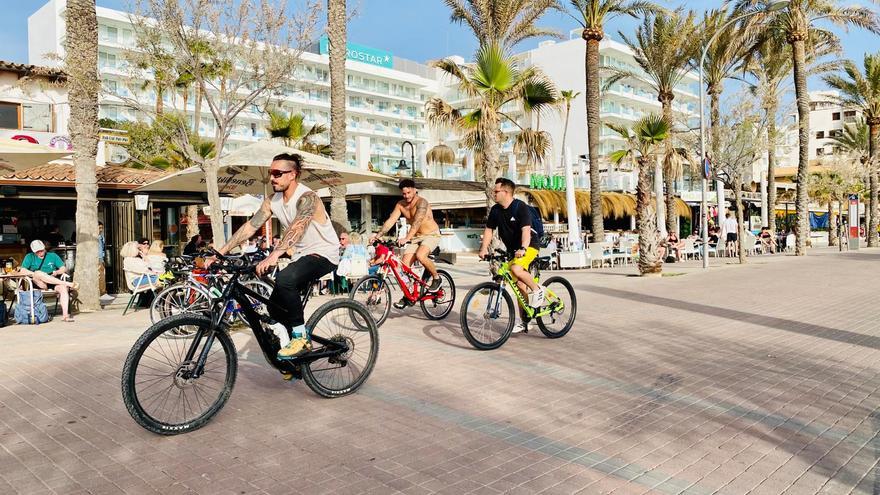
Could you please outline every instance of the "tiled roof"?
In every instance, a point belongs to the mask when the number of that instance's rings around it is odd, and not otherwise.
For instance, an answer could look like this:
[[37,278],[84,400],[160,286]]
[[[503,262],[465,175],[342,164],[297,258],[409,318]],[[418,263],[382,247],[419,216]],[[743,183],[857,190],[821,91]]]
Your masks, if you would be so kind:
[[[48,163],[44,165],[28,168],[0,177],[0,181],[9,182],[27,181],[64,182],[75,183],[75,167],[71,164]],[[99,166],[97,170],[97,180],[100,185],[141,185],[162,176],[165,172],[141,169],[136,169],[118,166]]]
[[17,63],[0,60],[0,71],[5,71],[14,72],[23,76],[40,76],[62,80],[66,80],[67,76],[62,70],[48,67]]

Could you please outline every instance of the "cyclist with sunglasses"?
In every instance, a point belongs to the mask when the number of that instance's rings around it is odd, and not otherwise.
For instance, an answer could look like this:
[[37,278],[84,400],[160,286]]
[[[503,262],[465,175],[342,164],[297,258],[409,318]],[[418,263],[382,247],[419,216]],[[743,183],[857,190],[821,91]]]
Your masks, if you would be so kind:
[[270,305],[270,316],[277,322],[270,326],[280,337],[289,333],[293,336],[287,345],[282,341],[282,347],[278,354],[278,359],[291,359],[308,352],[311,347],[307,331],[305,327],[301,294],[313,281],[334,270],[340,261],[339,240],[323,204],[314,191],[298,181],[302,168],[302,159],[300,155],[283,153],[274,157],[269,170],[272,186],[275,194],[265,200],[258,211],[240,228],[218,252],[225,254],[254,235],[274,215],[279,219],[284,233],[275,249],[256,268],[258,276],[264,274],[277,264],[280,257],[285,254],[292,255],[292,262],[277,274],[274,289],[270,297],[272,302],[288,311],[284,314],[278,314]]

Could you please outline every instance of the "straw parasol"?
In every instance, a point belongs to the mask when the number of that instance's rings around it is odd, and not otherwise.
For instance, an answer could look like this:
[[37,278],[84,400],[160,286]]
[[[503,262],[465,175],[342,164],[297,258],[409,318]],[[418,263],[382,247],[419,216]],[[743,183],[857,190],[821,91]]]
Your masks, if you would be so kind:
[[440,143],[427,152],[426,157],[427,164],[455,164],[455,153],[452,148],[442,143]]
[[[602,192],[602,213],[604,218],[610,218],[619,219],[636,214],[636,199],[633,194],[617,192]],[[556,211],[564,215],[566,211],[566,200],[564,191],[525,189],[523,193],[529,196],[536,207],[544,218],[551,218]],[[579,215],[586,216],[591,214],[590,199],[590,192],[578,190],[575,193],[576,208]],[[679,215],[686,218],[691,218],[691,208],[679,198],[675,198],[676,210]]]

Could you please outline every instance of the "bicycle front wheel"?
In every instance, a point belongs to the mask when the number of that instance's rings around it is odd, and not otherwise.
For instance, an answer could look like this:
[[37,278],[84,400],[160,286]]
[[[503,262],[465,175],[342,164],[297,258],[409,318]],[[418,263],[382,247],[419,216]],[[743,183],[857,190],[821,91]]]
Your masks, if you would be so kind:
[[[431,299],[422,299],[420,303],[422,310],[426,317],[432,320],[439,320],[445,318],[450,313],[454,306],[456,291],[454,282],[450,274],[443,270],[438,270],[438,275],[441,281],[441,286],[435,293],[435,298]],[[431,278],[426,269],[423,279],[429,284]]]
[[[212,330],[211,319],[198,315],[184,314],[165,319],[150,327],[136,342],[126,358],[122,373],[122,390],[123,400],[132,418],[145,429],[158,434],[171,435],[190,432],[202,427],[224,406],[232,391],[237,371],[237,356],[234,343],[226,332]],[[211,341],[202,373],[196,377],[192,375],[197,359]],[[195,347],[194,360],[187,360],[186,356],[191,347]],[[163,338],[170,334],[175,335],[174,339]],[[213,339],[208,338],[213,331]]]
[[460,311],[460,323],[464,336],[473,347],[480,350],[491,350],[500,347],[510,337],[515,321],[514,304],[509,294],[501,288],[500,284],[493,282],[484,282],[476,286],[465,296]]
[[353,287],[349,295],[349,298],[363,304],[374,318],[377,327],[381,326],[387,318],[390,313],[391,307],[391,291],[388,283],[381,277],[377,275],[367,275],[356,282]]
[[542,333],[549,338],[560,338],[569,332],[575,320],[577,309],[577,302],[573,287],[565,278],[554,276],[543,282],[547,296],[546,302],[547,306],[542,312],[549,310],[549,314],[538,316],[537,322]]
[[[360,303],[349,299],[334,299],[318,308],[306,324],[315,344],[315,336],[337,343],[343,344],[348,348],[345,352],[311,361],[302,368],[304,381],[315,393],[328,398],[340,397],[356,391],[366,380],[374,367],[378,351],[378,332],[376,323],[369,310]],[[322,352],[322,348],[315,346],[312,353]]]

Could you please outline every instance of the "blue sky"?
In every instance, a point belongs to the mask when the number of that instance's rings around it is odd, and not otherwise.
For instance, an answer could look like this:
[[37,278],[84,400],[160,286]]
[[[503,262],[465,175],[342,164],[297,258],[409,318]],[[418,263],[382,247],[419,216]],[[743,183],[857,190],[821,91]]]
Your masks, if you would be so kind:
[[[349,39],[353,42],[389,51],[397,56],[421,62],[456,53],[469,59],[477,45],[467,28],[449,23],[449,11],[441,0],[348,0],[351,7],[355,7],[358,15],[350,22]],[[27,17],[44,4],[46,0],[14,0],[15,7],[7,9],[5,15],[0,18],[0,59],[17,62],[27,62]],[[849,33],[841,33],[844,42],[845,56],[860,62],[864,52],[877,44],[880,37],[860,30],[854,30]],[[578,27],[573,19],[564,14],[556,13],[547,16],[541,24],[554,28],[567,35],[569,30]],[[618,19],[608,26],[607,31],[612,38],[618,38],[617,31],[632,32],[635,22],[628,19]],[[720,4],[721,0],[692,0],[680,2],[687,8],[696,9],[712,8]],[[99,6],[123,10],[130,4],[130,0],[96,0]],[[537,39],[523,44],[518,48],[525,49],[538,45]],[[844,0],[841,4],[849,4],[853,2]]]

